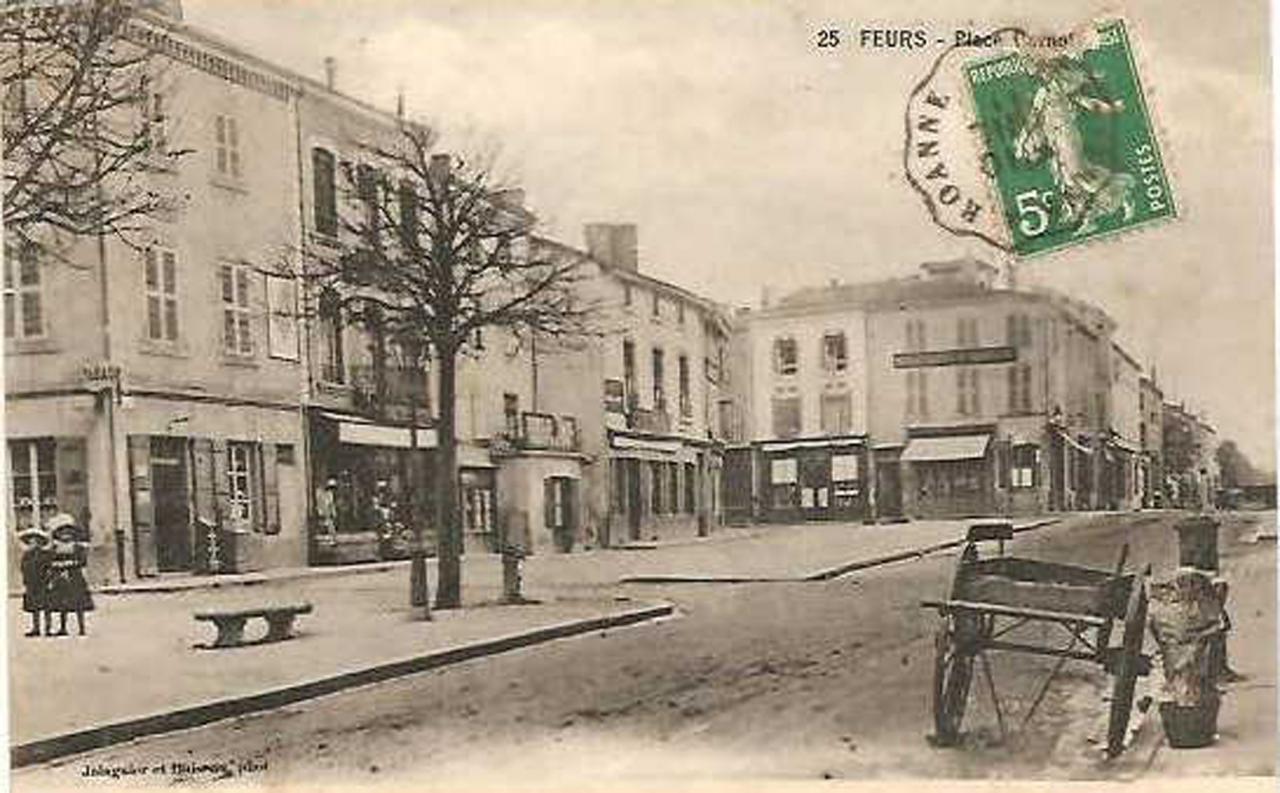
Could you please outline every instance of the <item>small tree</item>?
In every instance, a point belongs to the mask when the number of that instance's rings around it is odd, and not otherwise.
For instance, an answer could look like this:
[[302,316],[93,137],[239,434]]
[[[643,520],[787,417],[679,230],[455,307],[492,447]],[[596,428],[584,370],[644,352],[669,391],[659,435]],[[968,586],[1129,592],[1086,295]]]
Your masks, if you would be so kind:
[[[591,309],[579,296],[578,260],[527,244],[537,219],[523,207],[519,192],[499,185],[491,160],[471,163],[435,150],[436,138],[429,128],[405,122],[391,144],[359,144],[364,164],[343,167],[347,198],[338,214],[347,243],[333,265],[317,274],[338,292],[354,317],[376,315],[386,335],[400,340],[417,339],[434,362],[437,375],[438,447],[436,515],[439,561],[436,608],[460,607],[462,534],[460,525],[455,426],[457,368],[460,356],[473,347],[478,332],[491,327],[562,338],[585,334]],[[425,566],[419,541],[413,564]],[[425,575],[411,574],[411,579],[425,589]],[[411,591],[411,602],[421,602],[425,591]]]
[[3,221],[6,232],[24,243],[44,242],[57,234],[78,236],[111,235],[130,243],[131,233],[143,229],[146,219],[173,207],[172,198],[153,188],[149,175],[184,153],[167,148],[157,134],[163,122],[151,52],[136,40],[137,28],[132,4],[121,0],[83,0],[74,3],[11,5],[0,11],[0,77],[3,81],[3,148],[4,170]]

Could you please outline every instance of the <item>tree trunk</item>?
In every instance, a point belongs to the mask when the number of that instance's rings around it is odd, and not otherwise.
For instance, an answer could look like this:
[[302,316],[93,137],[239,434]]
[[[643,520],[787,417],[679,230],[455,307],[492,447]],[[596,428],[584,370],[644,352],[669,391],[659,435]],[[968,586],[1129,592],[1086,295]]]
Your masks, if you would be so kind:
[[455,437],[456,411],[456,349],[437,345],[439,364],[439,422],[437,427],[439,458],[437,469],[438,483],[437,489],[438,573],[436,609],[457,608],[461,606],[461,556],[462,544],[461,529],[458,518],[458,499],[457,442]]
[[[411,556],[410,573],[410,606],[416,608],[421,608],[423,620],[431,620],[430,593],[427,572],[422,503],[422,494],[427,486],[422,480],[423,469],[418,444],[418,406],[420,399],[419,387],[414,387],[410,394],[411,409],[410,416],[411,443],[410,448],[408,501],[410,522],[414,536],[414,545]],[[414,354],[411,366],[414,381],[424,389],[421,354]]]

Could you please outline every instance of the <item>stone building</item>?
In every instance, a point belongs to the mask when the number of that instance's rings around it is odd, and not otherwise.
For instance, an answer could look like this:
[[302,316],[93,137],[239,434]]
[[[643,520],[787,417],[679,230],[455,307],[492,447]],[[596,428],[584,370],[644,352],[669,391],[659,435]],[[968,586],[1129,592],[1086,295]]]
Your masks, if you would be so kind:
[[[296,321],[297,285],[291,275],[299,242],[296,127],[298,96],[296,77],[184,24],[175,16],[142,11],[133,23],[136,36],[157,54],[146,110],[130,107],[118,112],[144,114],[161,172],[150,176],[157,190],[184,198],[178,210],[151,223],[136,250],[114,239],[72,242],[64,262],[29,249],[7,251],[5,352],[10,516],[17,527],[58,510],[78,515],[90,531],[89,578],[97,583],[160,573],[299,564],[306,562],[305,441],[300,420],[306,376]],[[193,152],[171,163],[163,154],[181,148]]]

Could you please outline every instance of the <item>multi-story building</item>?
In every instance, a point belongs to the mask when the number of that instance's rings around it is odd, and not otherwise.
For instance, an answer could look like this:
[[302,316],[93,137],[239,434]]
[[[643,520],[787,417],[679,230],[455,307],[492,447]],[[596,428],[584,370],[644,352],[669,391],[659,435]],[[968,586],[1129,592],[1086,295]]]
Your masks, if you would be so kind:
[[1181,403],[1166,402],[1162,410],[1164,467],[1170,506],[1189,509],[1208,509],[1212,507],[1218,479],[1218,465],[1216,461],[1216,432],[1210,424]]
[[688,534],[704,534],[720,521],[722,444],[735,419],[723,399],[730,330],[725,313],[716,305],[686,290],[640,272],[635,225],[589,224],[585,230],[587,253],[600,269],[590,292],[600,309],[596,321],[603,337],[593,348],[599,359],[606,446],[604,453],[609,463],[607,486],[596,490],[608,493],[607,519],[601,524],[602,542],[613,544]]
[[1139,381],[1139,394],[1141,419],[1140,434],[1142,454],[1140,464],[1140,474],[1142,498],[1142,506],[1146,508],[1160,507],[1165,505],[1164,483],[1165,479],[1163,459],[1163,415],[1164,395],[1153,374],[1141,377]]
[[[976,260],[958,260],[923,264],[921,276],[801,290],[786,296],[768,309],[739,313],[734,360],[745,367],[742,395],[758,445],[756,498],[767,505],[773,497],[773,464],[758,452],[766,448],[795,453],[798,459],[820,456],[806,446],[865,448],[856,476],[867,510],[878,517],[1017,513],[1092,507],[1100,503],[1105,459],[1119,455],[1120,435],[1112,433],[1112,321],[1099,309],[1055,293],[997,288],[995,268]],[[812,501],[805,501],[803,481],[798,482],[798,516],[813,516],[824,467],[811,459]],[[846,391],[854,395],[848,427],[841,412],[823,406]],[[836,372],[840,333],[848,338],[848,370]],[[1137,448],[1137,429],[1123,431]],[[786,479],[791,468],[784,463],[779,472]]]
[[1142,419],[1140,390],[1141,366],[1117,343],[1113,342],[1111,360],[1111,420],[1107,442],[1104,447],[1103,498],[1102,506],[1114,510],[1140,509],[1142,502],[1141,480],[1139,468],[1142,455]]
[[[176,212],[154,220],[135,249],[111,238],[74,242],[64,262],[28,249],[8,252],[5,356],[11,516],[19,527],[58,510],[78,515],[90,533],[89,576],[94,582],[165,572],[302,563],[305,559],[305,442],[299,421],[305,373],[299,341],[293,259],[299,245],[296,127],[298,93],[294,77],[164,13],[141,12],[132,23],[135,37],[155,52],[146,111],[121,107],[119,113],[143,112],[160,172],[150,176],[157,191],[185,198]],[[179,159],[164,157],[169,150],[190,150]],[[219,536],[210,525],[235,530]]]
[[[733,506],[762,520],[831,519],[861,518],[866,514],[868,493],[866,436],[867,416],[865,316],[857,305],[808,299],[806,294],[796,294],[775,305],[738,314],[733,359],[744,367],[740,379],[743,402],[749,406],[745,431],[751,443],[736,456],[752,468],[750,487],[736,489],[734,494],[742,503]],[[754,492],[755,504],[747,500]]]

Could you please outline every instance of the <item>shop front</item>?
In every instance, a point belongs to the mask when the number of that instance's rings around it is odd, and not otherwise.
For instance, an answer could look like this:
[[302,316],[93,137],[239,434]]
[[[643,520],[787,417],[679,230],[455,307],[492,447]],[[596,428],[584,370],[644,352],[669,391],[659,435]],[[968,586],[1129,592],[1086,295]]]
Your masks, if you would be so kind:
[[678,437],[654,437],[611,430],[609,441],[609,467],[610,510],[607,541],[612,545],[705,534],[719,519],[718,479],[721,469],[720,453],[709,446]]
[[435,429],[379,423],[356,416],[317,410],[310,417],[309,437],[312,460],[312,564],[342,564],[408,557],[414,537],[415,519],[423,528],[423,540],[431,553],[436,537],[432,529],[434,465]]
[[867,461],[865,438],[852,437],[762,442],[757,445],[760,467],[761,519],[768,522],[787,522],[817,520],[858,520],[866,515],[868,502],[866,481]]
[[962,517],[988,515],[996,511],[991,433],[976,433],[910,438],[902,454],[905,499],[907,512],[914,517]]

